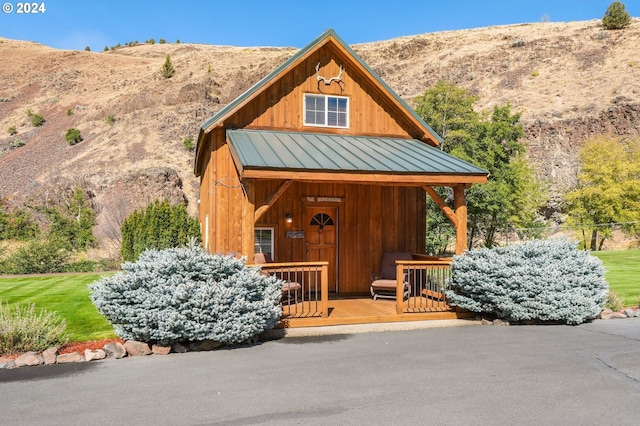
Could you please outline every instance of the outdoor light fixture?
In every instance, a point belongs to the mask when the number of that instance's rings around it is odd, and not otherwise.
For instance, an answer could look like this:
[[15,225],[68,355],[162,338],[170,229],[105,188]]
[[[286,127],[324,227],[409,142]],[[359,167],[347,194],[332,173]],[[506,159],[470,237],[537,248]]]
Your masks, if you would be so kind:
[[285,216],[285,219],[286,223],[292,223],[293,221],[293,217],[291,213],[287,213]]

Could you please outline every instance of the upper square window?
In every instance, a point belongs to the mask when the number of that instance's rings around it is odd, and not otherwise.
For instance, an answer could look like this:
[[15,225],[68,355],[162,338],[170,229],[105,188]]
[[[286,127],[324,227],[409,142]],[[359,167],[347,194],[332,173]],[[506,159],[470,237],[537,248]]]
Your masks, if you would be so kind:
[[304,94],[304,125],[328,127],[349,128],[349,97],[308,94]]

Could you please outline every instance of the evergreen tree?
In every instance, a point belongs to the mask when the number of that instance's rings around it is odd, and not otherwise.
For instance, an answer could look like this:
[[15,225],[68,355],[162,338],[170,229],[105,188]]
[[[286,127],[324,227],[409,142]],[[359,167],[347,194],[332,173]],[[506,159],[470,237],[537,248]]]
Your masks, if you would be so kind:
[[9,240],[13,239],[20,240],[28,240],[36,237],[39,232],[39,228],[27,211],[22,209],[16,209],[18,210],[8,211],[0,210],[0,240]]
[[281,300],[283,282],[276,277],[263,274],[260,269],[247,267],[244,260],[229,256],[212,255],[205,252],[197,242],[191,240],[186,247],[144,251],[135,263],[129,262],[122,265],[124,272],[103,278],[90,286],[91,298],[100,313],[110,321],[119,337],[166,345],[178,342],[195,342],[209,339],[228,344],[243,342],[267,329],[274,328],[282,315]]
[[155,201],[143,210],[133,212],[122,224],[122,242],[121,253],[124,261],[135,261],[141,253],[147,249],[163,249],[182,246],[188,243],[192,237],[200,240],[200,224],[196,219],[189,216],[184,204],[171,205],[167,199]]
[[618,1],[615,1],[609,5],[602,19],[602,23],[604,28],[609,30],[622,29],[628,27],[631,23],[631,19],[629,13],[625,10],[625,5]]
[[175,71],[173,67],[171,59],[169,54],[167,54],[165,58],[165,61],[162,67],[162,73],[163,77],[167,78],[171,78],[174,74]]
[[535,241],[490,249],[483,248],[471,250],[455,258],[451,268],[450,288],[445,293],[450,304],[478,313],[487,313],[509,321],[561,321],[570,324],[578,324],[595,318],[603,309],[607,298],[608,288],[601,261],[587,252],[576,249],[576,244],[562,239]]

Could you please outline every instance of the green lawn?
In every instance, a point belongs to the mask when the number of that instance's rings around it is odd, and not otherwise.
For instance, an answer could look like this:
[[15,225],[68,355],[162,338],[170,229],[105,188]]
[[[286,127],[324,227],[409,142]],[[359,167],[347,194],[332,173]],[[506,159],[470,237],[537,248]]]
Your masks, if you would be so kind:
[[36,308],[42,308],[56,312],[67,321],[67,330],[70,341],[88,341],[116,337],[110,324],[97,310],[92,303],[89,297],[88,285],[100,278],[102,274],[82,274],[80,275],[53,275],[38,277],[31,276],[19,277],[0,277],[0,302],[12,304],[19,303],[35,303]]
[[594,252],[591,253],[601,259],[606,270],[605,278],[609,283],[611,290],[615,291],[623,300],[626,307],[636,306],[640,298],[640,249],[629,250]]
[[[53,275],[38,277],[31,276],[19,277],[0,277],[0,302],[12,304],[33,302],[38,307],[57,312],[67,321],[70,341],[85,341],[116,337],[111,326],[105,318],[101,316],[90,300],[88,285],[100,278],[102,274],[81,274],[77,275]],[[611,289],[623,298],[625,306],[636,306],[640,298],[640,249],[621,251],[593,252],[592,254],[601,259],[607,271],[606,277]]]

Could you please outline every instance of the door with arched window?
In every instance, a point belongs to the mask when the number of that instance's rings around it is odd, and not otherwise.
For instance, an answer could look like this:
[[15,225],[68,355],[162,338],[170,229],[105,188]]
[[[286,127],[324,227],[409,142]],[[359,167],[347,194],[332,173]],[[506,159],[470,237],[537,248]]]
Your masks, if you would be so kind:
[[306,208],[305,229],[305,233],[306,257],[307,261],[325,261],[329,262],[328,271],[328,285],[329,291],[337,291],[337,243],[338,227],[337,216],[338,211],[337,207],[327,207],[309,206]]

